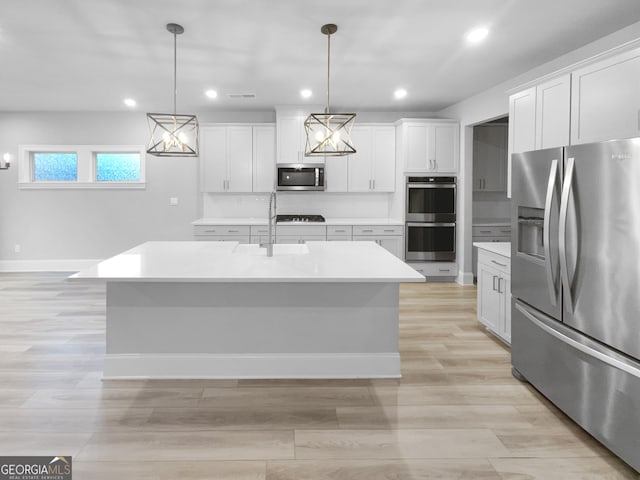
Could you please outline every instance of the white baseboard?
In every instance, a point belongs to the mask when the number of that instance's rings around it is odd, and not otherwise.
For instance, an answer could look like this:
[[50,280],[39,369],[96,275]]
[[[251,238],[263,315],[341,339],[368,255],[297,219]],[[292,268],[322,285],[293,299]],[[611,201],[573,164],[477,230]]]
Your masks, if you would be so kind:
[[459,271],[456,281],[458,284],[463,285],[473,285],[473,273],[471,272],[465,272]]
[[103,260],[100,259],[63,259],[61,260],[0,260],[0,272],[75,272],[89,267]]
[[275,379],[289,378],[296,379],[306,378],[329,379],[380,378],[401,378],[400,355],[396,353],[377,353],[373,354],[190,354],[105,354],[103,378],[108,379],[180,379],[184,378],[201,379]]

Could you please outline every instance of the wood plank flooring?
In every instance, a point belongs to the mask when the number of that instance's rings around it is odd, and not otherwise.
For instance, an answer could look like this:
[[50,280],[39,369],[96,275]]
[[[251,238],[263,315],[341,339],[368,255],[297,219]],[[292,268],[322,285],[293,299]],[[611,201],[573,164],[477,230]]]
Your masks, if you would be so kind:
[[519,383],[510,374],[510,351],[481,328],[475,317],[476,288],[451,284],[408,284],[401,287],[400,345],[403,376],[402,380],[101,381],[104,347],[105,286],[65,282],[64,274],[0,274],[0,455],[73,455],[75,480],[124,478],[145,480],[186,479],[272,480],[561,479],[637,479],[639,475],[590,437],[528,385]]

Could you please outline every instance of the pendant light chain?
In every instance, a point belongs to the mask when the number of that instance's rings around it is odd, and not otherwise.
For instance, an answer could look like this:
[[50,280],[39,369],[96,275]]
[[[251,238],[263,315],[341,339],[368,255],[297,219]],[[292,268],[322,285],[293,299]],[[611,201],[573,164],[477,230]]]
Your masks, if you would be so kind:
[[174,38],[174,115],[176,114],[177,110],[176,103],[177,105],[176,97],[177,99],[177,34],[174,30],[173,34]]
[[330,113],[330,51],[331,45],[330,43],[331,33],[327,34],[328,45],[327,68],[327,104],[326,113]]

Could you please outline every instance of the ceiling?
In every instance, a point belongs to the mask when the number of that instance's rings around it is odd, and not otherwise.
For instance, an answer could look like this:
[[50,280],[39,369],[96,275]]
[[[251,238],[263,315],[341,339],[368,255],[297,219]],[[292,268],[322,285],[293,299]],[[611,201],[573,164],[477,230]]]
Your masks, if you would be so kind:
[[[0,111],[127,111],[123,98],[135,98],[138,112],[173,110],[173,36],[164,28],[169,21],[184,25],[185,33],[177,37],[178,71],[178,113],[195,113],[222,110],[272,110],[274,105],[326,104],[327,42],[319,27],[326,23],[337,23],[339,31],[331,37],[331,102],[336,108],[359,111],[411,111],[434,112],[608,34],[640,20],[640,1],[636,0],[182,0],[0,0],[0,57],[3,68],[0,77]],[[466,44],[463,34],[477,25],[489,26],[490,34],[484,43],[473,46]],[[228,99],[228,93],[255,93],[256,99]],[[409,92],[405,100],[394,100],[393,91],[401,86]],[[301,100],[299,93],[303,87],[315,92],[309,100]],[[212,100],[203,95],[206,89],[216,89],[219,98]]]

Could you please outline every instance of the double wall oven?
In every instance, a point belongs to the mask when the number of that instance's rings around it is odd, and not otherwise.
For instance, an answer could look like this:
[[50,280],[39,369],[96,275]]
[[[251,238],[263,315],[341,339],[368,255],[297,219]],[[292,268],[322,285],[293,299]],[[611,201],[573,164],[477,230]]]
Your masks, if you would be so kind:
[[408,176],[406,187],[406,230],[405,257],[406,261],[420,262],[425,261],[454,261],[456,257],[456,177],[447,177]]

